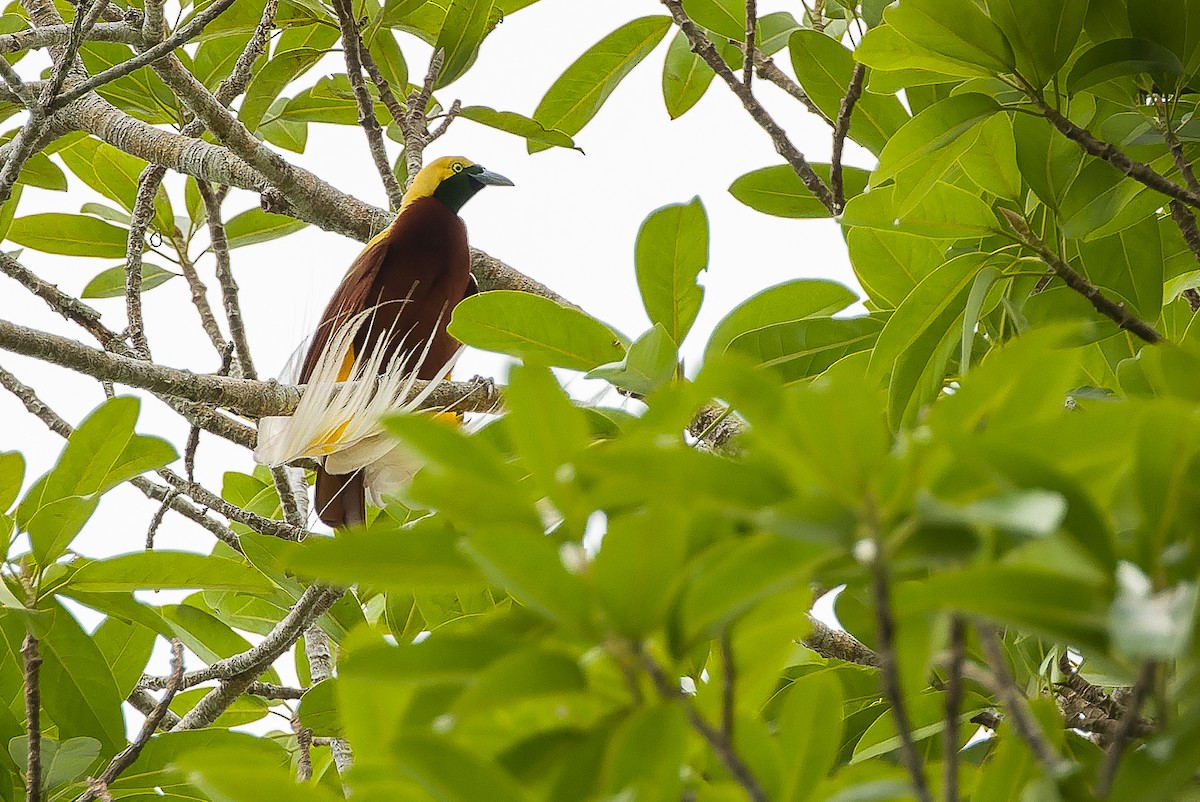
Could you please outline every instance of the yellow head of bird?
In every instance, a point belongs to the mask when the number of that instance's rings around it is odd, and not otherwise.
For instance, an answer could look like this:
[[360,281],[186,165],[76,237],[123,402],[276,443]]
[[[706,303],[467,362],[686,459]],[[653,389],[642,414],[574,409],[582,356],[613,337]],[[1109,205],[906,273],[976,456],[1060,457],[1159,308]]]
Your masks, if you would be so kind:
[[441,201],[457,213],[464,203],[486,185],[513,186],[512,181],[464,158],[451,156],[436,159],[419,171],[404,197],[402,210],[416,200],[422,198],[433,197]]

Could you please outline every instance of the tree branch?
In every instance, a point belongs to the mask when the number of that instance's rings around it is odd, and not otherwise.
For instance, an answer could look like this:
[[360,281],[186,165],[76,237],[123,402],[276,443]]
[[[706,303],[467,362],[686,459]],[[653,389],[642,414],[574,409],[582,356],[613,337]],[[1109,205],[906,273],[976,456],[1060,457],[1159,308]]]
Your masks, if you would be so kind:
[[399,210],[403,197],[403,191],[396,179],[387,156],[382,132],[374,111],[374,105],[362,76],[362,60],[360,54],[362,47],[358,26],[353,14],[350,0],[331,0],[339,22],[347,73],[358,107],[360,125],[363,129],[368,143],[368,148],[393,210]]
[[[171,639],[171,673],[162,698],[147,716],[139,733],[134,741],[111,760],[97,780],[106,787],[112,783],[126,769],[133,764],[162,722],[177,691],[183,675],[183,645],[178,639]],[[76,802],[90,802],[98,797],[93,788],[78,797]]]
[[235,352],[239,376],[248,379],[256,379],[257,375],[252,359],[241,311],[238,286],[232,272],[230,254],[222,215],[221,204],[208,182],[198,179],[197,186],[206,210],[206,222],[216,263],[216,276],[221,289],[223,305]]
[[38,642],[31,633],[26,633],[21,650],[24,669],[24,694],[26,718],[26,729],[28,734],[26,772],[26,802],[39,802],[43,799],[42,786],[40,699],[39,673],[42,660],[38,646]]
[[[271,415],[287,415],[294,411],[302,392],[299,387],[284,385],[274,381],[255,381],[192,373],[90,348],[70,339],[0,320],[0,348],[72,369],[99,379],[194,401],[228,408],[253,418]],[[490,381],[441,382],[422,408],[484,412],[496,409],[501,403],[500,391]],[[414,383],[414,394],[422,391],[428,382],[418,381]]]
[[1129,331],[1148,343],[1156,343],[1164,339],[1150,324],[1129,313],[1122,304],[1117,303],[1106,297],[1081,274],[1072,268],[1033,233],[1025,219],[1011,210],[1000,208],[999,210],[1022,244],[1034,251],[1051,270],[1057,276],[1069,287],[1088,299],[1097,311],[1114,321],[1121,328]]
[[830,178],[830,184],[834,203],[839,212],[844,208],[845,203],[843,179],[843,149],[849,129],[853,110],[862,93],[866,69],[865,65],[856,62],[847,91],[841,102],[834,126]]
[[[174,510],[202,526],[219,539],[240,552],[241,546],[236,534],[230,529],[209,516],[202,510],[192,505],[169,488],[157,484],[139,475],[129,482],[150,499],[157,500],[169,505]],[[31,388],[21,383],[12,374],[0,367],[0,385],[17,397],[31,414],[38,418],[52,431],[64,438],[68,437],[74,429],[37,396]]]
[[1190,206],[1200,208],[1200,194],[1180,186],[1156,171],[1149,165],[1133,159],[1112,144],[1101,141],[1086,129],[1076,124],[1046,103],[1038,91],[1026,85],[1021,88],[1045,118],[1066,137],[1076,143],[1085,153],[1104,160],[1126,175],[1154,190]]
[[944,802],[959,802],[958,768],[959,743],[958,734],[964,693],[962,668],[966,658],[966,645],[967,629],[964,620],[958,616],[954,616],[951,622],[950,641],[951,653],[946,684],[945,715],[946,727],[943,737],[943,750]]
[[171,56],[175,50],[202,33],[205,27],[233,5],[236,0],[214,0],[188,22],[162,41],[143,51],[136,56],[99,73],[75,85],[68,91],[55,99],[49,106],[49,110],[56,111],[92,92],[99,87],[125,76],[141,68]]
[[829,189],[814,171],[803,155],[792,143],[785,132],[774,120],[754,96],[746,84],[740,82],[704,34],[687,15],[680,0],[661,0],[689,41],[692,50],[705,61],[730,88],[739,99],[749,114],[771,138],[778,153],[786,160],[809,190],[833,216],[838,213]]
[[[897,662],[894,649],[895,623],[891,610],[890,583],[877,521],[872,523],[875,534],[871,541],[872,551],[869,563],[875,612],[878,646],[877,655],[884,695],[889,703],[899,738],[901,759],[909,774],[915,795],[920,802],[933,802],[921,758],[917,751],[902,691]],[[868,512],[874,519],[874,510]]]
[[673,684],[666,676],[662,668],[647,654],[642,654],[643,663],[660,696],[666,699],[678,702],[682,705],[689,722],[696,731],[709,745],[750,799],[754,802],[768,802],[768,797],[750,768],[737,753],[732,743],[718,730],[706,721],[683,693],[677,682]]
[[1149,659],[1141,663],[1138,677],[1130,693],[1126,707],[1121,716],[1114,738],[1105,753],[1096,784],[1096,794],[1100,800],[1108,797],[1125,749],[1132,736],[1139,721],[1139,712],[1154,682],[1157,670],[1157,664]]
[[1035,758],[1050,775],[1056,777],[1062,765],[1062,759],[1047,740],[1032,712],[1025,697],[1017,686],[1008,668],[1007,660],[996,631],[989,624],[981,624],[978,629],[984,654],[990,668],[991,691],[999,696],[1018,734],[1030,748]]

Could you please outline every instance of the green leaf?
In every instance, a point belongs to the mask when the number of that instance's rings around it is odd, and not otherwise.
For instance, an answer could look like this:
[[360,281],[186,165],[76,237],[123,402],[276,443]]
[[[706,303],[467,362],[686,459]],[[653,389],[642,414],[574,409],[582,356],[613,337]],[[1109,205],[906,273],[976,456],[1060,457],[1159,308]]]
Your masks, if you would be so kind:
[[[101,743],[94,738],[86,737],[72,738],[62,742],[44,736],[40,739],[41,771],[41,785],[44,790],[54,789],[63,784],[81,779],[99,755],[101,750]],[[24,767],[28,758],[28,736],[24,735],[12,739],[8,745],[9,754],[17,765]]]
[[0,241],[7,239],[22,193],[22,187],[15,184],[8,200],[0,205]]
[[10,241],[37,251],[61,255],[103,258],[119,258],[125,255],[128,234],[126,230],[89,216],[60,213],[41,213],[14,219],[7,236]]
[[927,239],[902,233],[854,227],[848,232],[847,241],[850,258],[856,276],[874,304],[882,309],[895,309],[918,284],[944,261],[942,250],[937,244]]
[[1073,94],[1114,78],[1145,73],[1165,73],[1178,76],[1184,74],[1184,69],[1177,56],[1165,47],[1154,42],[1136,38],[1122,38],[1099,43],[1083,53],[1075,62],[1071,69],[1066,82],[1067,91]]
[[865,317],[843,318],[813,318],[783,322],[754,329],[738,336],[728,346],[726,351],[746,355],[758,365],[773,372],[783,381],[789,383],[801,381],[821,374],[839,360],[851,354],[870,349],[883,328],[883,322],[877,318]]
[[533,647],[518,650],[502,657],[484,668],[477,679],[454,703],[453,709],[455,716],[465,719],[501,711],[510,714],[522,704],[532,700],[560,697],[587,692],[587,683],[577,660],[560,653]]
[[253,208],[235,216],[226,223],[226,235],[230,249],[266,242],[282,237],[300,230],[307,226],[307,222],[283,215],[266,212],[259,208]]
[[517,601],[540,615],[567,626],[578,626],[587,619],[587,594],[581,579],[565,567],[557,545],[543,535],[529,531],[509,532],[494,529],[476,532],[460,544],[461,550],[469,556],[492,582],[508,591]]
[[679,118],[689,110],[703,97],[715,76],[714,72],[701,57],[692,52],[687,36],[680,30],[672,39],[665,58],[662,75],[662,88],[664,100],[669,116],[673,119]]
[[398,530],[376,526],[365,532],[346,532],[333,539],[312,538],[285,559],[288,566],[302,575],[345,584],[359,583],[383,590],[407,591],[418,590],[449,590],[481,584],[482,577],[469,560],[458,551],[456,544],[460,536],[448,528],[429,525],[419,525]]
[[990,206],[975,193],[944,182],[937,182],[915,207],[902,216],[898,212],[898,202],[895,185],[885,186],[850,199],[842,215],[842,226],[857,226],[912,234],[933,239],[953,239],[986,237],[1000,229]]
[[396,772],[427,790],[429,796],[442,802],[476,802],[487,799],[491,802],[527,802],[527,797],[506,773],[475,750],[466,750],[446,740],[422,735],[408,735],[397,739],[390,745]]
[[823,279],[797,279],[765,289],[738,305],[715,326],[706,346],[704,360],[708,361],[725,352],[733,341],[744,334],[773,325],[812,318],[830,316],[846,308],[858,300],[853,292],[841,284]]
[[[121,297],[125,294],[126,274],[124,265],[119,265],[99,273],[86,285],[81,294],[81,298],[102,298]],[[142,282],[141,289],[144,293],[180,275],[152,264],[143,262],[141,269]]]
[[[836,118],[854,69],[854,57],[847,48],[830,37],[813,30],[798,30],[790,35],[789,49],[793,66],[800,84],[816,106],[831,120]],[[866,89],[852,110],[849,137],[878,156],[889,138],[908,121],[909,116],[896,96],[876,94]]]
[[542,297],[517,291],[489,291],[468,297],[455,307],[448,332],[464,344],[486,350],[509,354],[533,362],[584,371],[625,357],[624,339],[603,323],[576,309],[565,307]]
[[812,798],[812,790],[830,771],[838,754],[843,728],[843,689],[834,672],[826,670],[808,674],[792,682],[778,717],[777,732],[785,765],[794,767],[787,782],[788,792],[784,797],[798,802]]
[[514,112],[497,110],[484,106],[469,106],[461,109],[460,116],[486,126],[522,137],[529,141],[543,145],[576,149],[572,138],[563,132],[547,128],[537,121]]
[[1083,167],[1086,156],[1078,146],[1061,135],[1044,118],[1017,113],[1013,120],[1017,160],[1021,175],[1037,195],[1040,200],[1052,209],[1059,209],[1068,191]]
[[1104,649],[1107,645],[1107,624],[1108,594],[1093,582],[1071,574],[1056,572],[1052,566],[1005,565],[991,564],[950,573],[939,573],[916,582],[899,583],[896,587],[896,610],[902,619],[921,611],[952,610],[987,616],[998,622],[1028,629],[1054,639],[1061,639],[1083,647]]
[[43,659],[40,680],[44,710],[58,727],[60,735],[92,737],[100,741],[106,751],[114,751],[125,744],[125,730],[121,708],[123,700],[107,662],[97,646],[66,609],[55,602],[49,631],[38,641]]
[[277,53],[254,72],[238,112],[238,119],[251,131],[257,130],[271,106],[290,83],[313,67],[326,53],[325,49],[307,48],[296,48]]
[[961,3],[956,0],[910,0],[902,4],[890,7],[885,14],[885,19],[902,37],[948,61],[976,68],[980,74],[989,75],[1011,72],[1016,65],[1012,48],[1002,32],[978,5]]
[[744,42],[745,36],[746,5],[745,0],[683,0],[683,8],[690,18],[698,25],[724,39]]
[[61,555],[95,508],[99,496],[113,487],[146,471],[165,465],[177,457],[174,447],[159,438],[134,434],[133,428],[141,405],[138,399],[126,396],[111,399],[100,406],[72,432],[54,469],[28,491],[18,510],[18,522],[30,532],[34,555],[41,565],[47,565]]
[[516,450],[541,490],[572,524],[582,529],[585,515],[591,510],[583,510],[578,499],[578,491],[572,482],[563,480],[564,465],[567,471],[582,450],[587,447],[590,437],[587,420],[581,410],[571,401],[548,368],[529,365],[516,365],[511,369],[505,399],[509,412],[507,419],[509,432]]
[[592,574],[600,602],[615,629],[627,637],[638,639],[648,636],[665,622],[670,603],[681,581],[687,545],[686,533],[683,527],[677,526],[674,514],[658,507],[610,518],[601,549],[592,566]]
[[[133,210],[141,174],[148,163],[93,137],[81,137],[57,152],[68,168],[91,188],[106,197],[118,203],[129,213]],[[174,228],[174,216],[166,190],[160,186],[155,197],[155,214],[151,224],[161,233],[171,233]]]
[[981,125],[975,143],[957,158],[957,164],[971,181],[985,191],[1002,198],[1015,201],[1021,197],[1022,191],[1021,174],[1017,162],[1015,137],[1012,123],[1006,115],[1001,114],[992,117]]
[[763,599],[804,582],[824,548],[776,535],[759,533],[734,541],[725,541],[712,548],[695,561],[690,568],[691,576],[677,607],[678,627],[686,644],[714,637],[726,626]]
[[493,18],[493,0],[452,0],[447,9],[445,19],[434,47],[445,51],[444,67],[438,77],[436,86],[444,87],[461,77],[471,65],[483,40],[500,17]]
[[[398,414],[383,418],[384,426],[399,438],[404,445],[426,460],[425,467],[415,477],[408,494],[416,502],[443,513],[443,518],[426,525],[446,526],[447,521],[472,529],[485,519],[491,526],[525,528],[541,531],[541,520],[534,508],[533,488],[519,481],[522,475],[519,468],[506,462],[492,445],[481,437],[468,437],[457,425],[436,417]],[[472,493],[462,493],[463,486],[472,486]]]
[[879,158],[879,166],[871,175],[871,185],[877,187],[903,170],[919,162],[924,157],[946,147],[970,130],[1000,111],[1000,105],[991,97],[976,93],[967,93],[951,97],[927,107],[906,123],[889,139]]
[[1157,320],[1163,304],[1163,250],[1157,222],[1150,216],[1138,224],[1107,237],[1079,243],[1079,250],[1085,273],[1093,283],[1116,294],[1129,305],[1137,316],[1149,320]]
[[5,511],[9,509],[20,493],[25,473],[25,460],[21,453],[15,452],[0,452],[0,511]]
[[1184,67],[1186,76],[1190,79],[1200,65],[1200,19],[1199,8],[1186,0],[1130,0],[1127,13],[1132,35],[1163,45],[1174,53]]
[[85,564],[73,574],[69,584],[87,591],[118,592],[138,590],[190,589],[242,591],[252,593],[267,593],[274,589],[273,584],[245,561],[185,552],[154,550],[122,555]]
[[1068,60],[1082,31],[1089,0],[1065,0],[1051,5],[1037,0],[988,0],[987,7],[991,17],[1013,47],[1018,72],[1037,89],[1044,87],[1058,72]]
[[[785,218],[821,218],[830,216],[829,211],[808,189],[790,165],[777,165],[756,170],[738,177],[729,188],[730,193],[742,203],[762,213]],[[854,167],[843,166],[844,195],[847,199],[857,196],[866,189],[870,175],[869,171]],[[828,187],[830,180],[830,164],[812,164],[813,170]]]
[[[214,748],[194,748],[176,756],[175,762],[188,784],[184,789],[193,786],[210,799],[220,799],[229,802],[260,802],[268,788],[272,802],[337,802],[344,799],[341,793],[321,784],[299,784],[294,780],[295,771],[289,766],[280,765],[274,755],[255,754],[233,746],[222,745]],[[187,795],[194,798],[194,790]]]
[[[897,425],[928,364],[964,313],[967,300],[978,273],[986,267],[993,256],[989,254],[969,253],[947,262],[923,280],[888,320],[876,343],[868,371],[881,378],[891,377],[889,396],[892,424]],[[939,388],[942,376],[935,378]]]
[[339,737],[343,735],[337,698],[337,678],[331,678],[314,685],[305,692],[299,703],[298,715],[302,724],[313,731],[314,735],[328,737]]
[[630,346],[623,361],[598,366],[586,374],[587,378],[603,379],[624,390],[646,396],[670,381],[678,370],[678,349],[662,323],[657,323]]
[[631,715],[614,735],[605,760],[607,791],[606,799],[625,798],[658,802],[680,799],[688,747],[688,725],[681,703],[668,703],[644,708]]
[[133,692],[146,669],[157,637],[156,631],[139,624],[126,622],[112,616],[107,616],[93,633],[92,637],[110,667],[120,694],[125,698]]
[[1109,610],[1109,632],[1113,640],[1113,649],[1130,660],[1175,660],[1185,655],[1191,643],[1197,606],[1197,588],[1194,582],[1182,582],[1172,587],[1155,592],[1150,579],[1131,563],[1121,562],[1117,570],[1117,593]]
[[47,157],[45,153],[34,153],[23,166],[18,178],[19,184],[55,191],[66,191],[68,187],[67,179],[61,168]]
[[703,298],[703,290],[697,283],[698,274],[708,267],[708,222],[706,212],[699,198],[695,197],[686,204],[673,204],[655,210],[643,223],[638,233],[635,251],[635,269],[644,307],[652,323],[663,325],[672,342],[681,345],[694,322]]
[[[670,26],[670,17],[650,16],[631,21],[605,37],[576,60],[549,88],[532,116],[547,129],[556,129],[573,136],[591,120],[624,77],[658,44]],[[530,153],[544,150],[545,146],[529,142]]]
[[997,277],[997,272],[995,268],[989,266],[980,271],[975,277],[972,287],[968,296],[963,319],[960,355],[960,374],[964,374],[969,370],[976,332],[985,299]]

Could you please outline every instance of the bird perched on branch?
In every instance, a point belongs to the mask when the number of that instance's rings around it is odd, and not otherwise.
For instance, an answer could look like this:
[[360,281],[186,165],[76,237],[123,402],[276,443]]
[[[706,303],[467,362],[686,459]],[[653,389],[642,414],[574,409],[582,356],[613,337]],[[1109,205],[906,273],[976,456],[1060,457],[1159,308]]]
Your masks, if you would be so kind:
[[316,477],[315,504],[320,520],[336,529],[365,522],[365,495],[369,491],[375,501],[416,470],[402,448],[384,434],[378,416],[403,407],[416,408],[423,398],[403,403],[417,379],[429,380],[428,391],[447,375],[461,345],[445,331],[454,305],[475,291],[466,228],[457,211],[485,185],[512,185],[511,181],[461,157],[443,157],[429,164],[416,175],[391,226],[372,239],[352,264],[328,304],[301,362],[297,382],[309,385],[293,416],[261,419],[255,457],[261,464],[280,465],[305,456],[321,459]]

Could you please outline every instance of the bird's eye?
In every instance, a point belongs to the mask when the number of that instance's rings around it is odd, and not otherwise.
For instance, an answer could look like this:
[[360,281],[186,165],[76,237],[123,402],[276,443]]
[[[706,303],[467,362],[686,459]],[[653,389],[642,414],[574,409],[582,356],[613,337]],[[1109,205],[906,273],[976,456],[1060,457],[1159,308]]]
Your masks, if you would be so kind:
[[454,163],[452,166],[452,171],[455,173],[460,173],[464,168],[463,164],[459,163]]

